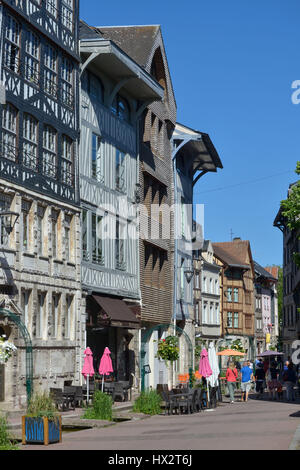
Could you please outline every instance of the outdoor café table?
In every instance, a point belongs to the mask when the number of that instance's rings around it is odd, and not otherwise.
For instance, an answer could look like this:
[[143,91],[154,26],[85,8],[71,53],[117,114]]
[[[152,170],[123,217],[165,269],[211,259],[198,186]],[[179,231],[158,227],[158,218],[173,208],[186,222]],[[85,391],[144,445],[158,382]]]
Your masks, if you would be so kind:
[[115,382],[110,382],[106,381],[108,382],[104,382],[104,392],[109,394],[113,394],[114,389],[115,385]]
[[179,392],[178,394],[178,389],[174,389],[173,391],[176,390],[174,394],[173,392],[173,396],[175,398],[177,403],[181,409],[180,404],[186,403],[186,408],[189,414],[190,414],[192,400],[193,394],[193,390],[191,389],[186,392]]

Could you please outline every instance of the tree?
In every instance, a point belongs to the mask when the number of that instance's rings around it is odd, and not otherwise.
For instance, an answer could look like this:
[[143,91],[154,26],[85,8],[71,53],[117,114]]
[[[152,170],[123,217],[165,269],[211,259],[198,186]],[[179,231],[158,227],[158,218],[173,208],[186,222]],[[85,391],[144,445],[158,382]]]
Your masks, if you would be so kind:
[[[286,225],[289,230],[292,231],[300,232],[300,179],[295,184],[291,186],[287,199],[281,201],[281,212],[285,220]],[[296,264],[300,269],[300,253],[294,251],[293,256]],[[296,167],[295,173],[300,176],[300,163],[298,160]]]

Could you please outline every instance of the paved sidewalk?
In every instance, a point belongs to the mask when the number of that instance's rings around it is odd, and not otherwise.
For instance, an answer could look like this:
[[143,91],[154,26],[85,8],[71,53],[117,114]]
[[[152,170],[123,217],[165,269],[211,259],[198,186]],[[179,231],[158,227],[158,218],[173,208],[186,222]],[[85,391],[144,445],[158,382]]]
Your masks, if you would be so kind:
[[298,448],[298,428],[300,424],[299,403],[295,402],[288,403],[265,400],[256,400],[251,397],[247,403],[237,402],[233,404],[223,403],[215,409],[189,415],[155,416],[147,419],[125,422],[103,428],[97,428],[63,434],[62,443],[46,446],[21,446],[21,450],[146,450],[237,450],[285,450]]

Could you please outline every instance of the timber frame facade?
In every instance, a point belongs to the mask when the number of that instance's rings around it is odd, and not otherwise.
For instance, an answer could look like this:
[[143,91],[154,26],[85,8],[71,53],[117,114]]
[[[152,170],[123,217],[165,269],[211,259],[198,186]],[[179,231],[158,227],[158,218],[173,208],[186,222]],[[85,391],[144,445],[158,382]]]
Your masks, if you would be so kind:
[[249,241],[243,241],[239,238],[235,238],[232,242],[227,242],[213,243],[214,257],[215,262],[221,266],[221,322],[222,336],[225,344],[237,339],[241,340],[248,359],[253,359],[255,354],[254,341],[255,324],[254,287],[255,271]]
[[[81,22],[80,49],[82,63],[81,72],[81,118],[80,173],[82,218],[83,231],[82,236],[82,285],[87,315],[87,340],[94,353],[96,371],[105,347],[109,347],[116,379],[133,381],[135,387],[139,387],[139,372],[136,367],[139,350],[138,344],[141,313],[141,295],[139,253],[139,240],[140,164],[141,152],[139,138],[139,124],[143,111],[150,102],[163,99],[163,89],[157,81],[128,55],[111,39],[109,34],[104,34],[101,27],[93,28]],[[117,310],[118,304],[123,313],[122,317]]]
[[[172,145],[171,141],[176,122],[176,104],[160,25],[149,26],[103,27],[98,28],[105,37],[111,39],[159,83],[164,88],[164,96],[162,100],[149,103],[143,114],[139,129],[140,156],[139,169],[139,179],[141,199],[141,203],[144,209],[140,217],[140,237],[139,248],[140,270],[140,282],[142,300],[141,313],[141,326],[146,329],[141,337],[142,344],[145,337],[146,344],[141,348],[147,352],[143,362],[150,366],[151,373],[145,376],[145,387],[167,382],[167,371],[163,361],[159,361],[156,357],[157,340],[165,334],[159,325],[171,323],[173,316],[174,248],[174,218],[170,211],[174,201],[174,191],[172,165]],[[163,230],[161,207],[168,208],[166,225],[168,228],[166,234]],[[144,375],[144,370],[139,372]]]
[[[8,1],[2,0],[0,7],[0,104],[0,203],[1,211],[13,211],[18,217],[10,234],[4,228],[4,216],[1,217],[1,264],[0,275],[3,286],[1,299],[2,305],[21,317],[32,339],[33,355],[33,387],[48,389],[52,386],[62,387],[66,383],[74,381],[80,383],[80,372],[84,335],[81,313],[81,299],[80,212],[78,179],[79,95],[78,14],[78,0],[14,0]],[[3,368],[4,391],[1,400],[1,408],[19,408],[26,402],[25,373],[25,348],[19,331],[6,319],[0,319],[0,327],[6,336],[17,345],[17,353]]]

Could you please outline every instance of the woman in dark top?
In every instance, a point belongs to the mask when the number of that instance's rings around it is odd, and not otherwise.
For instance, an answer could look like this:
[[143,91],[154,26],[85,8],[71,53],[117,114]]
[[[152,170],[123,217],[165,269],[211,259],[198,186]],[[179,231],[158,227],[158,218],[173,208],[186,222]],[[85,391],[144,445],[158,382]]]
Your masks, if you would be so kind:
[[254,377],[255,377],[256,383],[256,390],[257,394],[256,399],[262,398],[264,389],[265,374],[264,369],[262,364],[258,363],[256,369]]
[[289,363],[288,368],[286,372],[286,376],[284,377],[286,386],[286,392],[287,396],[286,397],[288,401],[295,401],[295,393],[294,386],[296,385],[297,377],[292,363]]
[[268,387],[270,399],[276,400],[276,390],[278,386],[278,378],[279,372],[276,367],[276,363],[272,362],[270,367],[267,372],[266,376],[267,376]]

